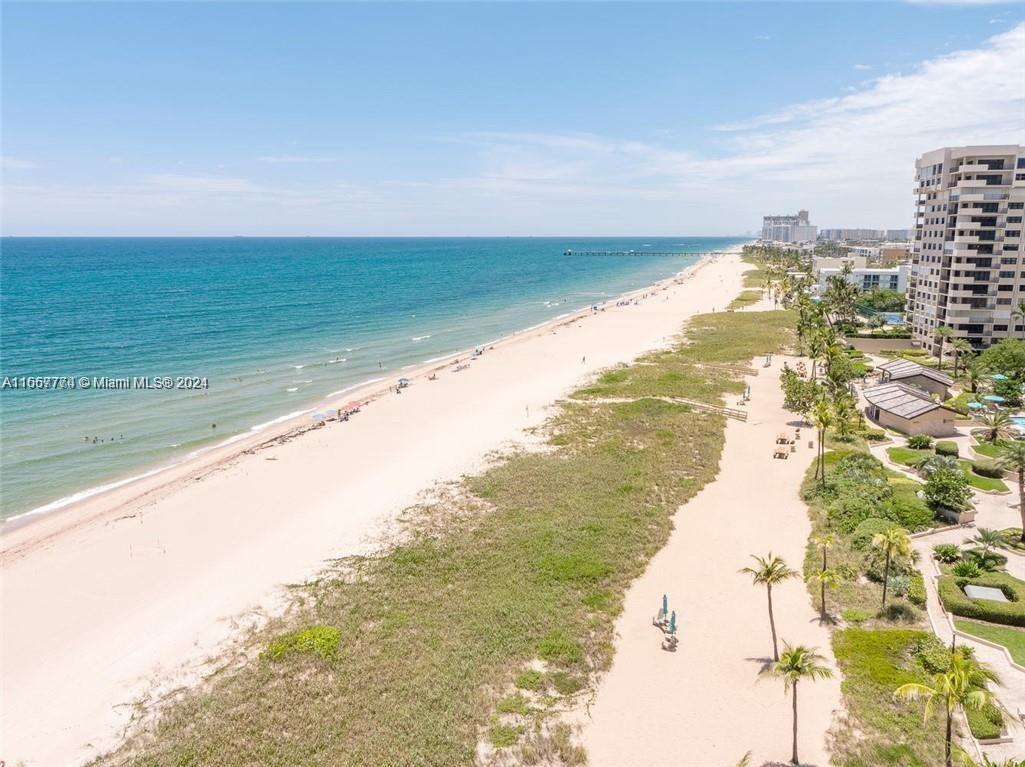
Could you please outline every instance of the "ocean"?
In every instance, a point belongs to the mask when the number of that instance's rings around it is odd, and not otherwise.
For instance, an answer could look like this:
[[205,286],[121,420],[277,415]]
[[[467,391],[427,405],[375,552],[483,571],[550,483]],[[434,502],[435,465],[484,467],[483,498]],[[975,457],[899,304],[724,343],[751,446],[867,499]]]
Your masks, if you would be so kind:
[[[396,378],[404,368],[466,349],[670,276],[697,260],[693,257],[643,256],[644,251],[705,252],[744,242],[747,238],[4,238],[0,243],[0,379],[7,387],[0,390],[0,518],[55,509],[109,484],[177,463],[203,450],[308,410],[324,397],[378,378]],[[624,257],[565,256],[564,250],[636,250],[640,255]],[[102,388],[96,379],[128,379],[136,387],[142,377],[149,388]]]

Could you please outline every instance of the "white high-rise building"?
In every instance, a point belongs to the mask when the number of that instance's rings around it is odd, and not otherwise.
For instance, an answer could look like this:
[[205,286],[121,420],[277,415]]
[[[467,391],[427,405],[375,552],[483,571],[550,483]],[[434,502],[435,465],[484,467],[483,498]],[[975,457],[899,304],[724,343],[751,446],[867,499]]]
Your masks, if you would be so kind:
[[1011,314],[1025,298],[1025,265],[1022,261],[1022,234],[1025,203],[1025,147],[1016,145],[946,147],[926,153],[916,160],[916,206],[911,275],[908,288],[907,314],[913,342],[939,353],[936,327],[948,326],[979,349],[1012,335],[1023,336],[1023,320]]
[[814,242],[817,236],[817,228],[809,223],[809,215],[807,210],[802,210],[796,215],[776,215],[763,217],[761,240],[789,243]]

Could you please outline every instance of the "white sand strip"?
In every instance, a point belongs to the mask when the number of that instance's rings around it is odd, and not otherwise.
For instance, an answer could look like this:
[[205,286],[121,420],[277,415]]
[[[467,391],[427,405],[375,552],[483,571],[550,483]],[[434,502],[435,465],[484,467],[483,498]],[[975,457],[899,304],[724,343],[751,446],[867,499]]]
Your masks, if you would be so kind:
[[[665,343],[691,314],[723,308],[740,290],[744,265],[736,254],[705,263],[680,284],[669,283],[639,303],[553,324],[507,339],[459,373],[444,365],[433,382],[420,370],[404,394],[381,396],[353,418],[254,450],[265,434],[153,478],[89,499],[73,508],[44,517],[0,535],[3,631],[0,640],[0,676],[3,686],[0,757],[11,764],[70,766],[113,744],[131,714],[129,704],[159,681],[162,688],[190,679],[189,669],[233,633],[233,620],[255,607],[274,608],[282,584],[305,580],[329,559],[363,550],[376,525],[411,503],[436,481],[454,478],[479,466],[484,455],[543,421],[548,406],[593,372]],[[353,392],[340,401],[364,398],[370,392]]]
[[[806,428],[797,450],[788,460],[774,459],[775,439],[796,418],[783,410],[778,377],[785,357],[775,357],[771,369],[753,363],[760,375],[748,379],[752,390],[748,423],[729,420],[718,478],[675,513],[675,528],[666,547],[654,557],[644,575],[630,589],[618,624],[615,659],[584,722],[583,739],[592,767],[643,765],[650,767],[729,767],[751,750],[751,764],[789,761],[791,741],[791,704],[779,679],[758,679],[759,670],[772,653],[765,590],[737,571],[754,563],[749,554],[765,555],[770,549],[800,571],[810,527],[806,508],[799,496],[799,484],[815,453],[808,445],[813,436]],[[833,679],[799,685],[799,747],[802,764],[827,766],[825,735],[840,704],[839,674],[833,662],[828,629],[820,625],[804,584],[797,578],[773,589],[776,627],[781,640],[817,647],[837,673]],[[650,623],[666,592],[680,624],[678,649],[674,654],[660,649],[661,632]]]

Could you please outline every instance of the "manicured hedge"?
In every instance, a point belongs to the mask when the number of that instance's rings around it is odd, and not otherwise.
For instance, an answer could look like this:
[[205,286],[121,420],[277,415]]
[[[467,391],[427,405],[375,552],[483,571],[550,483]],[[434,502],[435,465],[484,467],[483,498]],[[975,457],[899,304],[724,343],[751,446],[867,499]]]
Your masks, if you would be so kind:
[[[968,579],[949,575],[940,577],[938,581],[938,594],[945,608],[950,612],[956,615],[1000,624],[1025,627],[1025,582],[1004,573],[982,573],[979,577]],[[963,587],[967,584],[1000,588],[1011,601],[1006,603],[987,600],[971,600],[964,594]]]
[[1003,470],[992,460],[977,460],[972,463],[972,471],[980,476],[990,478],[1002,478],[1003,474]]
[[934,448],[937,455],[958,456],[959,453],[957,443],[947,440],[941,440],[936,442]]

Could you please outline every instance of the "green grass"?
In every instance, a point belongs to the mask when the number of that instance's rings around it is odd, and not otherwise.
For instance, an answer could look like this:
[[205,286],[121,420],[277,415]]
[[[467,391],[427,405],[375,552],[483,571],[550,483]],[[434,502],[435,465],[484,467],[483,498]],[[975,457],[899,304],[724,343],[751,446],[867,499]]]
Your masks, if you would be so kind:
[[[971,618],[1004,625],[1025,628],[1025,582],[1005,572],[984,572],[976,578],[964,578],[946,574],[939,578],[937,584],[938,596],[949,613],[967,618]],[[967,584],[999,588],[1009,600],[1006,602],[968,598],[962,587]]]
[[972,471],[972,462],[963,458],[960,462],[962,469],[967,478],[969,483],[973,488],[986,492],[1004,493],[1008,491],[1008,487],[1001,479],[995,478],[984,477]]
[[743,260],[753,267],[745,271],[743,277],[743,288],[763,288],[768,287],[769,267],[766,261],[748,256],[744,256]]
[[762,299],[762,290],[745,290],[728,305],[727,309],[738,309],[753,305]]
[[1020,665],[1025,666],[1025,629],[1015,628],[958,618],[954,620],[955,626],[958,630],[1003,646],[1007,649],[1014,661]]
[[887,448],[886,452],[891,461],[904,466],[913,467],[925,458],[935,455],[932,450],[914,449],[900,446]]
[[[695,391],[680,388],[680,379],[698,381],[700,397],[713,402],[742,386],[727,366],[747,367],[753,358],[792,341],[793,314],[783,312],[706,314],[695,318],[675,348],[645,357],[646,364],[623,368],[596,384],[603,394],[636,398],[625,403],[594,402],[594,393],[579,392],[547,424],[548,450],[510,454],[482,473],[465,479],[439,500],[407,512],[404,542],[373,556],[346,558],[314,583],[293,589],[293,603],[282,618],[253,633],[207,682],[166,704],[155,723],[140,725],[117,751],[95,761],[100,765],[338,765],[462,765],[474,763],[478,742],[489,740],[524,762],[550,752],[578,764],[583,758],[563,729],[540,726],[551,712],[533,702],[524,717],[515,690],[544,686],[528,669],[540,660],[555,691],[587,686],[612,662],[614,618],[621,610],[625,590],[667,540],[674,511],[714,478],[724,438],[724,418],[653,398],[674,391],[694,398]],[[340,638],[332,654],[284,651],[275,659],[257,656],[285,638],[311,627],[335,627]]]
[[1006,443],[999,441],[995,443],[976,443],[972,445],[974,451],[979,454],[987,457],[993,459],[999,458],[1001,456],[1003,447]]
[[831,763],[837,767],[880,767],[885,765],[927,767],[942,764],[943,746],[943,718],[936,715],[923,722],[921,705],[904,703],[894,699],[893,692],[900,685],[911,682],[927,683],[931,680],[911,658],[916,644],[932,636],[928,632],[904,629],[867,630],[860,628],[850,628],[833,633],[833,649],[843,676],[842,689],[846,714],[834,729]]

